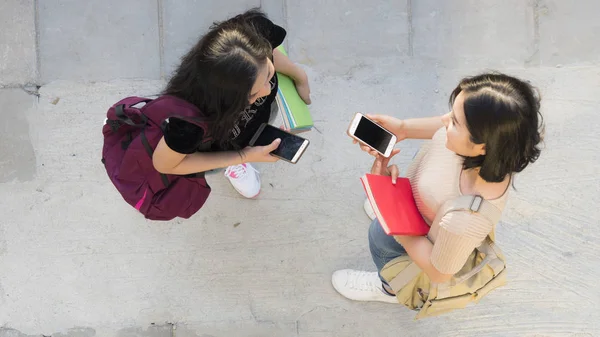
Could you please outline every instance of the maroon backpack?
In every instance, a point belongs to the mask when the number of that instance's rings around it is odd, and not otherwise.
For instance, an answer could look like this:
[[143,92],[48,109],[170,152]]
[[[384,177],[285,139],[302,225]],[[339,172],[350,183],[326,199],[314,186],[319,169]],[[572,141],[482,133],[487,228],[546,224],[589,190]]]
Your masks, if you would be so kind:
[[[104,142],[102,159],[110,179],[125,200],[143,214],[147,219],[158,220],[170,220],[176,217],[188,218],[201,208],[210,194],[210,189],[202,172],[185,176],[161,174],[154,168],[152,160],[153,152],[163,135],[164,128],[169,118],[176,117],[201,127],[205,135],[209,135],[207,120],[194,105],[173,96],[162,96],[154,100],[138,97],[128,97],[116,103],[108,110],[106,123],[103,127]],[[209,150],[211,143],[210,137],[205,137],[200,150]],[[141,108],[135,106],[145,103]]]

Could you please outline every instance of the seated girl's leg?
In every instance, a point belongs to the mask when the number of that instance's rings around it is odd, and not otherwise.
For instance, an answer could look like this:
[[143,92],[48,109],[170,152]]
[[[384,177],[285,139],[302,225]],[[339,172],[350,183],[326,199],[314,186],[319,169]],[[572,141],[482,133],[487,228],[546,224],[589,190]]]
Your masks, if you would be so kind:
[[[377,268],[378,272],[390,261],[400,256],[407,255],[406,250],[391,236],[387,235],[376,218],[370,225],[368,237],[369,237],[369,246],[372,258]],[[386,282],[380,277],[383,283],[386,284]]]

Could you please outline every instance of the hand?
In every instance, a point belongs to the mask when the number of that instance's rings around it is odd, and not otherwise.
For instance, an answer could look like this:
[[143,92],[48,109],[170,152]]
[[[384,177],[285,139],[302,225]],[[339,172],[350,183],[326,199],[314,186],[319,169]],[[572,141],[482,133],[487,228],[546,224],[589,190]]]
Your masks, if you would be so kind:
[[376,157],[371,170],[371,174],[381,175],[386,176],[391,176],[393,184],[396,184],[397,179],[399,175],[399,170],[397,165],[388,166],[390,159],[394,156],[400,152],[400,149],[393,149],[390,157],[386,158],[380,155]]
[[311,104],[310,93],[310,88],[307,74],[304,70],[298,67],[299,76],[298,77],[294,79],[295,86],[297,91],[299,95],[306,104],[309,105]]
[[281,143],[281,139],[278,138],[269,145],[265,146],[247,147],[242,151],[242,157],[244,162],[275,162],[279,160],[279,158],[272,156],[270,153],[276,150]]

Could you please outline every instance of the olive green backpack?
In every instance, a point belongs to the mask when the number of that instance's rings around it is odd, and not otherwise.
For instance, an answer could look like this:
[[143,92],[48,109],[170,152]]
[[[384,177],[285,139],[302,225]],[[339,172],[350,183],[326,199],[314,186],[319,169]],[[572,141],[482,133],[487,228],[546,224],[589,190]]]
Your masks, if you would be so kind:
[[[416,319],[439,315],[457,309],[462,309],[470,303],[475,303],[492,290],[506,284],[505,258],[494,242],[494,233],[493,229],[486,239],[474,250],[461,270],[453,276],[451,280],[442,284],[433,284],[421,269],[405,255],[388,262],[383,268],[380,273],[394,291],[399,302],[409,308],[418,312]],[[467,195],[446,202],[436,215],[434,223],[438,223],[444,215],[451,212],[462,211],[477,212],[489,221],[495,227],[501,216],[501,211],[495,206],[479,196]]]

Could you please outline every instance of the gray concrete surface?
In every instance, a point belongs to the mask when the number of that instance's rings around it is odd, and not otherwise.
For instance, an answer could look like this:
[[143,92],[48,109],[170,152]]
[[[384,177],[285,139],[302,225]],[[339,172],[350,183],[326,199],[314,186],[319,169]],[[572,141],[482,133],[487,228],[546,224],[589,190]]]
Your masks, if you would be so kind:
[[261,7],[278,22],[285,22],[287,13],[283,2],[275,0],[230,0],[226,2],[214,0],[207,1],[187,0],[174,1],[168,0],[146,1],[133,0],[115,1],[96,0],[84,1],[60,0],[30,1],[18,0],[5,0],[0,6],[0,14],[3,22],[0,34],[0,86],[14,86],[26,83],[44,84],[57,80],[104,81],[117,78],[124,79],[158,79],[168,77],[179,59],[212,23],[253,7]]
[[539,23],[539,31],[536,38],[540,53],[540,60],[543,65],[570,64],[585,65],[596,64],[600,63],[600,47],[598,33],[600,29],[600,23],[594,16],[598,9],[598,3],[591,1],[580,1],[574,6],[569,6],[569,1],[553,1],[535,0],[534,5]]
[[[279,13],[288,21],[290,54],[305,67],[311,80],[314,101],[311,108],[318,131],[306,134],[312,145],[299,164],[260,165],[264,188],[259,200],[242,200],[219,173],[208,177],[214,193],[203,210],[190,219],[161,223],[145,221],[125,204],[110,184],[99,161],[102,142],[100,126],[108,105],[127,95],[153,95],[165,84],[156,78],[94,82],[53,81],[40,88],[39,98],[4,89],[0,97],[4,134],[0,148],[4,158],[0,164],[0,336],[108,337],[333,336],[600,336],[598,278],[600,174],[599,136],[600,74],[596,41],[600,28],[592,16],[600,7],[596,2],[583,1],[579,7],[567,8],[564,1],[458,1],[436,5],[435,1],[378,2],[371,4],[350,0],[334,3],[317,0],[299,3],[286,2]],[[414,314],[399,306],[351,302],[339,296],[330,285],[330,274],[339,267],[374,269],[368,253],[366,233],[368,221],[362,210],[363,192],[358,179],[370,165],[370,158],[355,148],[344,134],[350,116],[357,110],[392,114],[402,118],[445,113],[448,94],[460,78],[489,68],[493,68],[531,80],[542,91],[546,133],[545,148],[539,161],[519,176],[497,235],[509,261],[509,285],[489,295],[481,304],[435,319],[414,322]],[[417,150],[419,141],[403,142],[396,163],[405,168]],[[184,13],[180,8],[158,20],[185,29],[176,16]],[[173,47],[189,42],[203,24],[194,24],[184,39],[173,43]],[[91,63],[87,74],[100,74],[105,63]],[[230,8],[253,4],[241,1]],[[66,78],[80,73],[64,72]]]
[[220,21],[254,7],[260,7],[262,1],[258,0],[232,0],[226,1],[227,5],[217,5],[217,1],[208,11],[206,1],[194,1],[162,0],[163,17],[162,27],[164,34],[164,63],[166,75],[170,75],[179,62],[180,57],[184,54],[197,42],[199,38],[211,25],[215,21]]
[[37,100],[35,96],[30,95],[20,89],[6,89],[0,91],[0,102],[2,102],[3,117],[3,121],[0,125],[0,152],[3,156],[0,160],[0,183],[15,181],[28,181],[34,178],[36,160],[33,147],[30,140],[29,127],[29,121],[23,111],[34,108]]
[[158,25],[159,14],[155,1],[120,0],[83,1],[71,0],[46,0],[38,2],[39,49],[41,83],[62,79],[79,80],[108,80],[114,78],[160,78],[159,32]]
[[0,87],[13,86],[25,83],[34,83],[37,79],[37,65],[35,17],[34,1],[26,0],[2,0],[0,3]]

